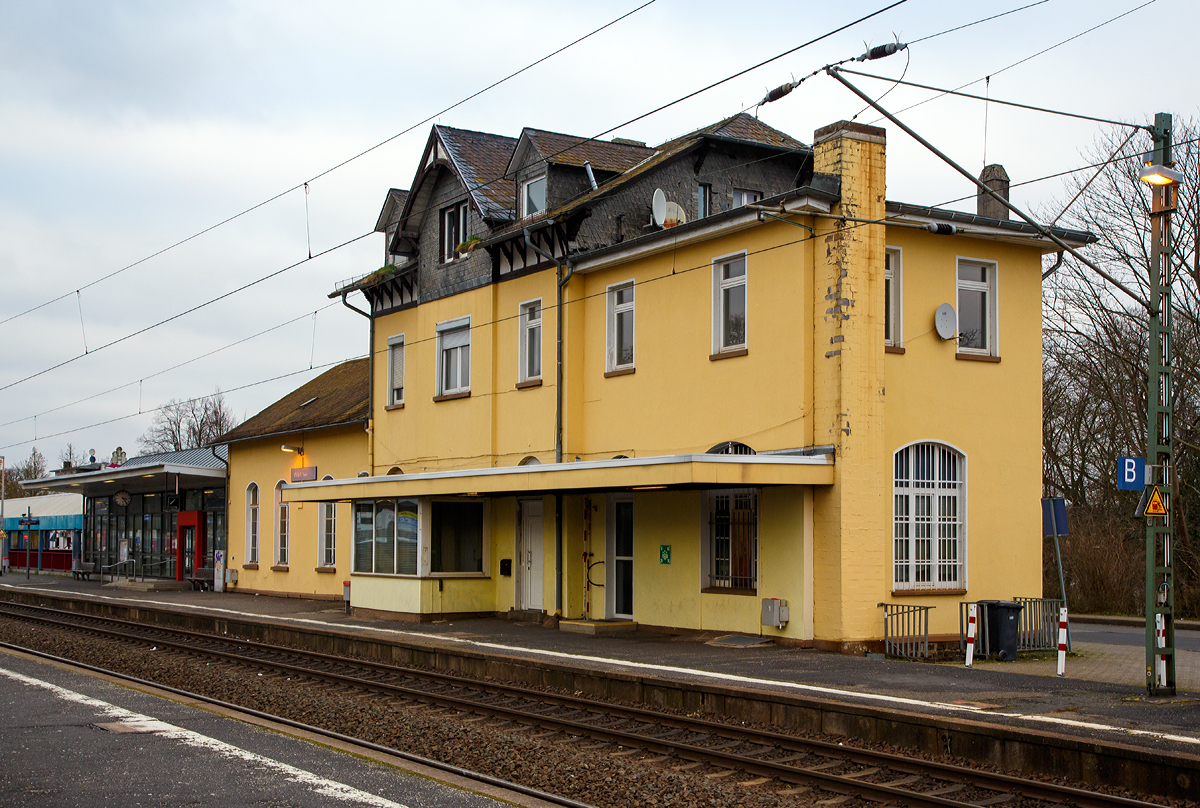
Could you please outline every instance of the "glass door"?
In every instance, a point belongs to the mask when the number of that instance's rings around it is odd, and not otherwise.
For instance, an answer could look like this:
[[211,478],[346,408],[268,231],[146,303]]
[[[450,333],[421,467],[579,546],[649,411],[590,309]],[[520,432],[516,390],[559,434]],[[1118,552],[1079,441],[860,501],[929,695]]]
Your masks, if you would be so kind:
[[183,552],[184,578],[194,576],[194,563],[196,530],[194,526],[185,526],[180,529],[182,533],[182,547],[179,549]]
[[610,499],[608,537],[608,573],[607,578],[611,594],[608,600],[608,612],[610,617],[632,620],[634,611],[634,562],[633,501],[630,495],[619,496],[615,495]]

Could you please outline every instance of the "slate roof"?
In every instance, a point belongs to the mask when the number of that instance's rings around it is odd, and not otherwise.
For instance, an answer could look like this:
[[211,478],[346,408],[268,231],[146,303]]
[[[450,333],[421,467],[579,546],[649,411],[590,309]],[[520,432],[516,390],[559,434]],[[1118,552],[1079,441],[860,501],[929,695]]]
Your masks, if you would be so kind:
[[[174,452],[149,454],[129,459],[118,468],[125,469],[143,466],[161,465],[165,464],[193,466],[211,468],[224,468],[225,464],[216,458],[208,447],[204,447]],[[227,446],[217,446],[217,455],[223,460],[227,460],[228,456]]]
[[696,134],[708,134],[716,136],[759,142],[764,144],[789,148],[806,148],[805,144],[774,128],[746,113],[741,113],[699,130]]
[[505,176],[509,160],[518,141],[512,137],[435,125],[435,129],[446,148],[457,171],[470,190],[471,197],[484,217],[504,219],[511,219],[516,204],[514,183]]
[[390,188],[376,223],[375,232],[385,232],[391,218],[395,217],[403,208],[409,194],[409,190]]
[[369,374],[369,359],[361,358],[338,365],[293,391],[217,440],[221,443],[231,443],[271,435],[291,433],[366,421],[368,412]]
[[536,129],[526,128],[523,132],[542,159],[554,164],[580,166],[589,161],[594,169],[606,171],[621,172],[634,166],[654,153],[655,149],[649,147],[609,141],[591,140],[582,137]]

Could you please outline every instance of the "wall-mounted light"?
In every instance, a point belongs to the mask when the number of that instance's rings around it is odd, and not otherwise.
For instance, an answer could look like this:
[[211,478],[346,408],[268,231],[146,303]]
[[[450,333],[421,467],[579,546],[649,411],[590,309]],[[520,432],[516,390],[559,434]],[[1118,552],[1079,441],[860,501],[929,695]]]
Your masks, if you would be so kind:
[[281,450],[285,452],[298,454],[303,455],[304,453],[303,447],[299,446],[287,445],[286,444],[281,446]]

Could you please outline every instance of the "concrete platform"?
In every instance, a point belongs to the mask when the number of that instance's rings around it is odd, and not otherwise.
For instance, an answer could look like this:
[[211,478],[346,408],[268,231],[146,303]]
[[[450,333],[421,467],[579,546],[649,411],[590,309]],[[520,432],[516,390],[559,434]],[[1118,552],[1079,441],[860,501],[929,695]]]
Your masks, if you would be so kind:
[[233,593],[191,592],[121,593],[95,583],[47,576],[0,576],[0,593],[22,591],[79,598],[140,609],[156,607],[227,620],[327,633],[427,650],[424,664],[459,665],[472,670],[480,660],[492,659],[509,670],[522,666],[526,674],[576,681],[588,671],[624,682],[672,682],[684,694],[693,689],[728,695],[749,692],[859,706],[863,709],[923,714],[937,721],[982,722],[1026,732],[1052,732],[1071,737],[1200,755],[1200,632],[1180,630],[1177,637],[1180,696],[1172,700],[1149,700],[1145,697],[1141,636],[1136,626],[1076,623],[1073,634],[1079,654],[1068,661],[1066,678],[1056,678],[1052,655],[1009,663],[978,662],[972,670],[957,664],[916,663],[839,655],[792,647],[710,644],[726,633],[693,631],[664,634],[639,630],[619,635],[588,635],[496,618],[477,618],[420,624],[347,616],[340,603]]

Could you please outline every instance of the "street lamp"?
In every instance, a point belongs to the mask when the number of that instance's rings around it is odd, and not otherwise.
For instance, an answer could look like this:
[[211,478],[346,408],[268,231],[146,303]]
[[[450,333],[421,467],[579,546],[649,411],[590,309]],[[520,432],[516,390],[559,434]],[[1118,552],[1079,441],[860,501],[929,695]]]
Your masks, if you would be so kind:
[[1173,529],[1172,498],[1174,483],[1172,436],[1172,306],[1171,213],[1175,207],[1176,188],[1183,180],[1183,175],[1172,167],[1172,115],[1157,113],[1153,126],[1147,127],[1153,138],[1154,148],[1137,176],[1152,187],[1151,224],[1151,251],[1149,273],[1149,330],[1147,392],[1147,496],[1142,499],[1158,505],[1146,508],[1145,646],[1147,691],[1150,696],[1174,696],[1176,690],[1173,607],[1174,589],[1171,542]]

